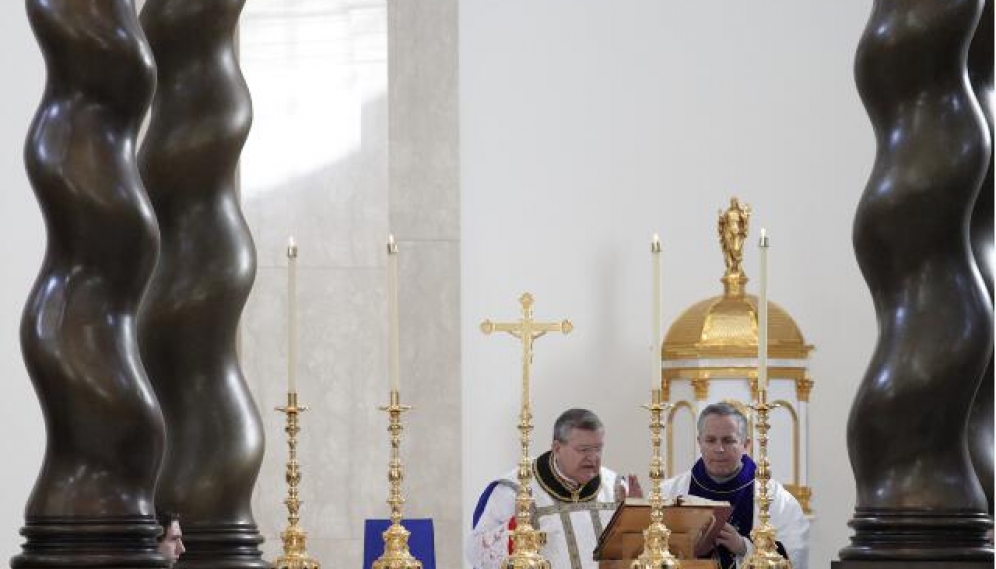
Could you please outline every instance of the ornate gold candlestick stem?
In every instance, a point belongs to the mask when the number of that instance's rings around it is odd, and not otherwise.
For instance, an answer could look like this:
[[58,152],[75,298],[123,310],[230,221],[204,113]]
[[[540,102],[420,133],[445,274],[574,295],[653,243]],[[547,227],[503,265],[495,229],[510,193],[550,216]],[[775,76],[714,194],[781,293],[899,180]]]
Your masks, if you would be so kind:
[[387,502],[391,508],[391,526],[382,534],[385,545],[384,553],[372,565],[372,569],[422,569],[422,564],[409,552],[408,541],[410,532],[401,525],[402,515],[402,506],[405,501],[401,492],[401,486],[404,476],[403,464],[400,457],[401,433],[403,429],[401,422],[402,413],[411,410],[410,406],[401,405],[399,391],[393,388],[390,393],[390,405],[379,408],[389,414],[389,427],[391,446],[391,455],[388,474],[390,485],[390,494]]
[[532,420],[531,408],[528,401],[528,379],[525,378],[523,390],[524,401],[520,415],[519,431],[522,454],[518,468],[518,477],[519,487],[516,499],[516,528],[512,531],[513,552],[502,564],[503,569],[551,569],[551,564],[538,552],[546,539],[545,533],[533,528],[531,517],[533,501],[530,488],[532,476],[531,459],[529,455],[530,435],[532,428]]
[[767,403],[767,390],[762,388],[758,392],[758,401],[752,407],[757,413],[757,429],[760,452],[757,467],[756,482],[759,486],[759,495],[758,525],[750,532],[754,550],[747,560],[747,569],[792,569],[791,562],[778,553],[776,547],[776,530],[770,523],[770,507],[771,499],[769,490],[770,472],[770,465],[767,446],[769,425],[768,418],[769,412],[778,406]]
[[286,472],[286,480],[288,484],[288,494],[284,502],[288,509],[288,526],[281,534],[283,545],[283,554],[276,559],[273,564],[273,569],[320,569],[320,564],[309,556],[306,549],[306,533],[299,527],[299,511],[301,502],[298,497],[298,485],[301,479],[300,467],[296,457],[297,436],[300,431],[298,420],[298,414],[307,410],[307,407],[297,405],[297,392],[288,392],[288,404],[284,407],[277,407],[277,410],[286,414],[286,424],[285,431],[288,437],[289,455]]
[[669,550],[670,531],[664,523],[664,502],[661,487],[664,476],[664,467],[661,451],[662,434],[664,427],[661,416],[671,405],[662,402],[662,393],[660,389],[652,389],[652,404],[643,406],[650,411],[651,418],[650,425],[652,448],[652,456],[649,473],[651,481],[651,489],[649,501],[651,508],[651,523],[644,533],[644,548],[642,553],[631,565],[631,569],[680,569],[680,562]]

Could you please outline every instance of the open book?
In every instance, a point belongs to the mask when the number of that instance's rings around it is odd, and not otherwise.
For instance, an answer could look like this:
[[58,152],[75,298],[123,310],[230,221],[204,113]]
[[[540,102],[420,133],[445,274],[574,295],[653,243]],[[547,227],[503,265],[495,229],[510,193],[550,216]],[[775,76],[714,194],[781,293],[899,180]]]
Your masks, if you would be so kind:
[[[678,558],[691,559],[708,554],[713,548],[717,534],[727,521],[732,511],[732,506],[726,501],[714,501],[694,496],[680,496],[673,501],[668,501],[664,508],[664,524],[671,530],[670,549]],[[651,524],[651,511],[648,501],[642,498],[628,498],[616,511],[600,537],[594,553],[595,560],[634,559],[643,549],[643,531]]]

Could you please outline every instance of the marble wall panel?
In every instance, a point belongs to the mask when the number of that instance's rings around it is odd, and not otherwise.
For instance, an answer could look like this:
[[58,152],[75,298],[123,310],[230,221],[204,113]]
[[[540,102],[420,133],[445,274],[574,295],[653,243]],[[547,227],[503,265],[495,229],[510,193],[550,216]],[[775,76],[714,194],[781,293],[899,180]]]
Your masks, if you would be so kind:
[[389,4],[389,80],[388,97],[390,109],[390,223],[404,253],[400,260],[401,290],[401,359],[406,394],[415,411],[409,414],[409,438],[402,455],[412,472],[407,478],[408,515],[435,518],[437,563],[442,567],[462,567],[462,501],[456,490],[462,482],[459,311],[460,244],[458,58],[458,0],[439,0],[431,2],[397,2]]
[[415,407],[408,420],[410,436],[404,450],[418,476],[412,476],[408,487],[411,497],[409,504],[413,516],[433,516],[440,519],[460,519],[459,499],[453,493],[440,490],[458,487],[461,482],[459,449],[461,444],[461,435],[458,427],[460,419],[459,360],[459,245],[451,241],[402,241],[399,246],[405,252],[400,261],[400,279],[406,286],[399,291],[400,304],[409,308],[402,317],[400,329],[403,339],[410,339],[401,344],[401,361],[406,373],[402,379],[409,403]]
[[409,414],[406,444],[402,454],[410,472],[406,481],[407,515],[435,518],[437,567],[463,567],[461,522],[464,506],[457,490],[462,482],[460,356],[460,201],[458,73],[458,0],[438,0],[431,2],[396,2],[389,4],[389,38],[390,176],[389,207],[391,228],[399,238],[402,255],[400,259],[401,357],[403,390],[416,410]]
[[[354,415],[369,415],[374,404],[366,386],[371,378],[385,375],[383,288],[382,270],[303,269],[298,272],[299,333],[298,391],[301,403],[310,408],[302,414],[298,448],[303,477],[300,488],[302,525],[315,539],[343,539],[360,537],[362,520],[348,514],[357,497],[352,487],[358,474],[352,467],[352,457],[364,453],[362,438],[353,434]],[[254,376],[257,369],[269,369],[274,376],[255,381],[257,399],[265,411],[264,422],[269,439],[268,450],[257,489],[256,506],[261,527],[268,535],[277,536],[285,525],[286,509],[282,502],[287,490],[283,479],[287,457],[283,414],[271,410],[286,399],[286,269],[269,267],[257,284],[257,296],[249,307],[243,332],[244,358]]]
[[431,517],[435,520],[437,563],[439,567],[460,567],[462,557],[462,502],[459,490],[462,484],[460,358],[459,265],[459,243],[455,241],[402,241],[399,245],[405,253],[399,268],[401,282],[408,285],[399,291],[400,304],[409,308],[401,315],[400,338],[409,338],[401,347],[401,362],[407,374],[402,378],[410,403],[416,408],[408,415],[409,435],[404,450],[404,458],[411,471],[406,488],[408,499],[406,510],[411,517]]
[[[279,534],[286,525],[284,472],[287,458],[283,415],[271,410],[286,399],[287,286],[285,242],[293,234],[299,244],[298,273],[298,389],[301,402],[312,409],[302,415],[298,457],[303,470],[301,524],[308,535],[308,551],[325,566],[360,567],[364,519],[387,517],[389,442],[387,414],[377,408],[388,401],[385,239],[392,230],[400,241],[400,299],[402,399],[417,409],[405,415],[404,445],[406,517],[432,517],[436,524],[437,561],[442,568],[461,566],[460,423],[459,268],[455,0],[446,0],[433,7],[399,7],[406,15],[388,27],[387,0],[307,0],[291,5],[274,0],[263,0],[248,8],[242,31],[245,73],[254,97],[256,121],[242,161],[243,205],[259,251],[259,275],[243,319],[241,350],[248,379],[262,410],[269,443],[254,502],[260,528],[268,540],[263,549],[269,560],[281,553]],[[414,52],[388,52],[388,29]],[[448,29],[432,22],[437,16],[450,23]]]
[[323,569],[362,569],[363,551],[363,540],[347,539],[332,539],[320,538],[308,540],[309,553],[320,562]]
[[431,2],[396,2],[390,5],[389,17],[392,34],[390,40],[389,81],[391,160],[391,224],[397,234],[408,239],[460,239],[459,167],[458,36],[458,0],[436,0]]
[[274,0],[262,0],[246,7],[241,31],[243,67],[253,97],[255,113],[253,128],[243,154],[242,185],[247,217],[260,248],[260,265],[275,265],[283,263],[283,249],[266,244],[282,244],[291,233],[309,247],[310,254],[301,258],[301,266],[375,266],[379,261],[387,222],[387,34],[385,0],[303,0],[291,3]]
[[[292,182],[292,189],[280,191],[279,199],[260,200],[258,207],[249,208],[249,220],[258,242],[269,245],[260,249],[260,259],[271,265],[285,262],[284,245],[289,235],[293,235],[299,244],[308,251],[299,258],[299,265],[316,267],[343,266],[366,267],[376,266],[382,253],[382,243],[387,230],[386,195],[386,170],[378,171],[374,168],[363,168],[364,160],[352,155],[344,157],[339,163],[327,166],[307,176]],[[375,184],[368,178],[378,178],[379,182]]]

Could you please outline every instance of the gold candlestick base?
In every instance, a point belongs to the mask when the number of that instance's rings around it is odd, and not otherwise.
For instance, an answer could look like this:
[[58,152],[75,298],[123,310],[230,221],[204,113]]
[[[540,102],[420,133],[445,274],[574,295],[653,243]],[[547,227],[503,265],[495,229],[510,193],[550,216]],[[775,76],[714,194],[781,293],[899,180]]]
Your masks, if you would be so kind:
[[309,556],[305,545],[306,533],[296,526],[292,526],[280,534],[284,544],[284,554],[278,557],[271,566],[275,569],[320,569],[320,564]]
[[775,529],[769,524],[765,524],[752,530],[751,535],[751,539],[755,546],[754,550],[746,561],[746,567],[754,569],[792,569],[791,561],[783,557],[777,552],[775,544]]
[[502,569],[551,569],[551,565],[549,561],[545,559],[534,550],[533,552],[524,552],[517,554],[514,553],[503,562]]
[[287,419],[285,430],[288,437],[289,456],[285,475],[288,486],[288,494],[284,501],[288,509],[288,526],[281,534],[283,545],[283,554],[272,563],[273,569],[320,569],[320,564],[308,555],[305,544],[307,534],[298,526],[301,501],[298,497],[298,485],[301,479],[300,466],[296,458],[297,436],[300,431],[298,414],[307,410],[307,407],[299,406],[296,392],[288,392],[288,401],[286,406],[275,409],[286,414]]
[[[521,523],[517,519],[517,524],[511,535],[513,546],[513,553],[502,562],[502,569],[551,569],[551,563],[539,554],[539,550],[546,542],[546,534],[532,527],[531,522]],[[521,500],[521,493],[517,500]]]
[[644,532],[645,547],[643,552],[631,565],[631,569],[680,569],[680,562],[669,550],[668,546],[670,531],[663,523],[654,522]]
[[383,534],[385,546],[384,554],[372,564],[372,569],[421,569],[422,565],[420,561],[410,554],[408,543],[409,533],[400,523],[393,523]]

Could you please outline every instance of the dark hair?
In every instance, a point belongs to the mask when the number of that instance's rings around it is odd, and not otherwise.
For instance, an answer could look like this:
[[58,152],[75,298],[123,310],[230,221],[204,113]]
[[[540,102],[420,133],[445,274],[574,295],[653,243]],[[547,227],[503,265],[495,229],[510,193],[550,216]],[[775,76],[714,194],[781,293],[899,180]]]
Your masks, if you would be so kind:
[[577,408],[573,408],[562,413],[555,422],[554,427],[553,439],[562,443],[566,443],[571,430],[575,428],[592,431],[603,429],[603,425],[600,419],[590,410]]
[[700,436],[704,428],[705,418],[710,415],[714,415],[722,417],[732,416],[735,420],[738,426],[738,433],[745,442],[748,434],[748,422],[746,417],[732,404],[725,402],[719,402],[708,405],[704,408],[699,416],[697,423],[697,431]]
[[180,518],[178,513],[170,511],[161,510],[157,511],[156,518],[158,523],[162,528],[162,532],[157,539],[161,541],[166,537],[169,528],[174,521],[179,522]]

